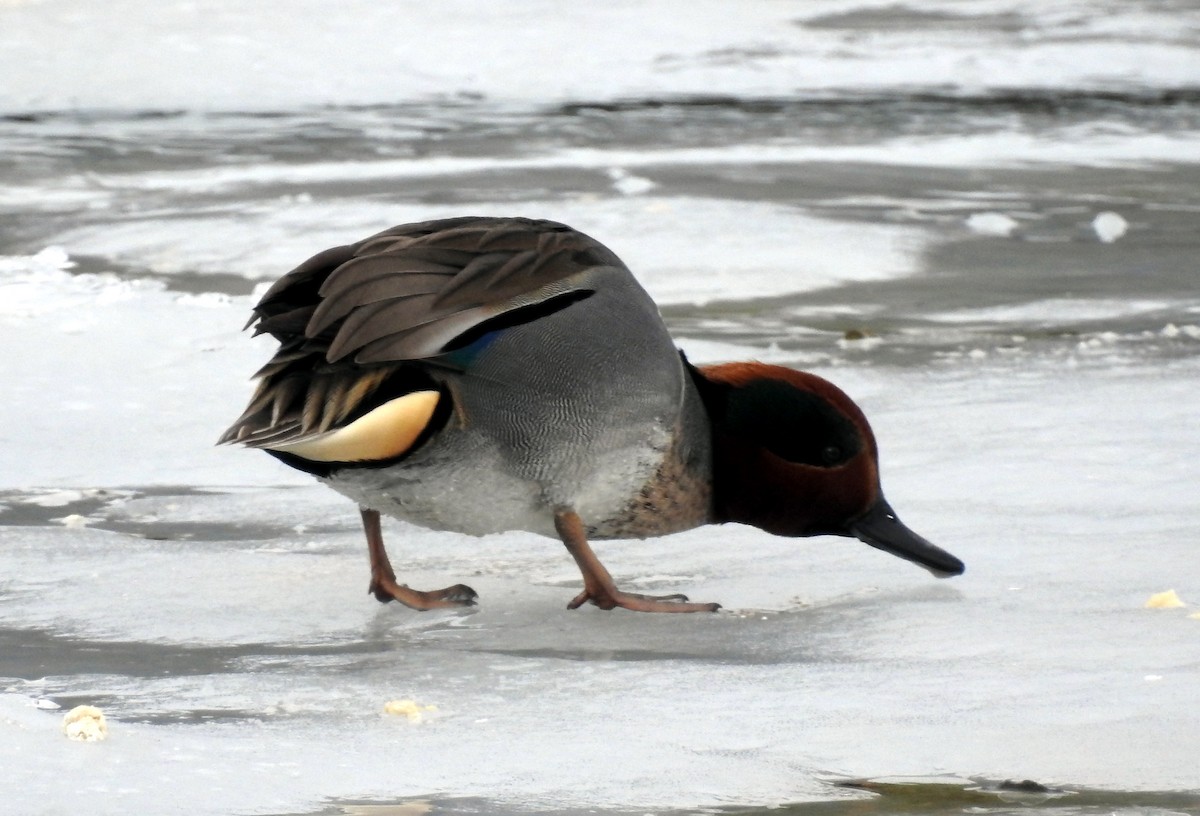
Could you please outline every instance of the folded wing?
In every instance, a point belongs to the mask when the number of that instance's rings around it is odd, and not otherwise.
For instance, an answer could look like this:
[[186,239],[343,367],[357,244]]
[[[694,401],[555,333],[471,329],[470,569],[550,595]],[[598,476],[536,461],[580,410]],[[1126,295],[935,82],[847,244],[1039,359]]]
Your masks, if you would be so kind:
[[258,302],[248,325],[279,340],[279,350],[256,375],[260,385],[246,410],[219,440],[272,449],[304,450],[303,442],[348,425],[404,394],[439,389],[422,361],[443,362],[457,348],[493,329],[520,322],[590,294],[584,273],[598,266],[625,267],[611,251],[587,236],[559,223],[524,219],[467,217],[401,225],[354,244],[320,252],[276,282]]

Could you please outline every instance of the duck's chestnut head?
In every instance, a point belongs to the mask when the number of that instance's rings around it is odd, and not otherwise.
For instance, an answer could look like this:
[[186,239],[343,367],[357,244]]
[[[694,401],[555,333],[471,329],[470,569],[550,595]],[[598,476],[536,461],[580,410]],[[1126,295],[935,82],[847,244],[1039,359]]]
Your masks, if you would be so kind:
[[920,565],[941,576],[962,573],[963,563],[902,525],[884,498],[880,486],[877,443],[868,421],[857,405],[840,388],[817,376],[783,367],[742,361],[691,370],[709,415],[713,437],[714,522],[743,522],[780,536],[809,536],[826,534],[850,536]]

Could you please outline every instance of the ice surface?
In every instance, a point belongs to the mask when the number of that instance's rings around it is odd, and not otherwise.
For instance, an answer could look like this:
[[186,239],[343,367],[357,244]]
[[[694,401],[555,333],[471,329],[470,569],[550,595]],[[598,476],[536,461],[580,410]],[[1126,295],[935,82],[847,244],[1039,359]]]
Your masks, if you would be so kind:
[[[407,581],[429,587],[465,579],[481,593],[481,606],[466,614],[419,613],[378,605],[365,594],[365,559],[353,508],[315,486],[114,497],[87,514],[92,528],[4,527],[0,561],[4,595],[0,626],[23,644],[19,677],[0,698],[0,762],[25,769],[22,785],[5,790],[17,810],[49,801],[106,814],[161,807],[165,779],[193,813],[290,812],[340,794],[384,800],[444,791],[534,807],[648,808],[825,798],[827,781],[845,776],[946,773],[1135,789],[1192,789],[1200,728],[1194,704],[1197,623],[1182,610],[1145,610],[1144,599],[1170,585],[1186,599],[1200,597],[1200,577],[1193,558],[1195,436],[1189,432],[1197,366],[1194,360],[1155,371],[1003,364],[935,372],[839,371],[838,380],[865,405],[883,442],[885,486],[906,521],[968,561],[966,576],[943,583],[854,541],[831,539],[791,542],[739,527],[704,529],[658,541],[603,544],[599,550],[620,582],[642,591],[680,590],[727,605],[717,616],[654,616],[562,609],[578,579],[558,543],[509,533],[479,540],[388,525],[388,534]],[[60,736],[60,714],[32,707],[45,697],[99,705],[110,719],[107,743],[80,746]],[[401,696],[439,707],[439,716],[418,724],[383,716],[383,704]],[[263,483],[280,474],[252,452],[221,451],[230,469]],[[188,449],[163,476],[186,482],[200,449]],[[47,515],[73,507],[10,493],[7,507],[31,500]],[[175,525],[167,540],[145,539],[157,519]],[[65,440],[53,449],[57,458],[76,458]]]
[[[887,493],[906,521],[968,561],[966,576],[943,583],[853,541],[787,541],[739,527],[705,529],[653,542],[601,544],[600,552],[621,583],[642,591],[680,591],[726,604],[720,615],[680,618],[563,610],[579,578],[558,543],[518,533],[476,539],[389,525],[388,534],[406,580],[429,588],[465,579],[481,593],[482,605],[468,614],[420,614],[377,604],[365,594],[365,557],[352,506],[257,453],[210,447],[245,396],[244,376],[268,350],[239,332],[248,299],[183,295],[107,275],[70,275],[63,255],[50,250],[6,276],[0,326],[8,356],[3,514],[27,523],[0,528],[1,628],[21,648],[0,704],[5,729],[0,764],[28,771],[5,795],[18,811],[47,801],[104,814],[161,808],[165,779],[193,813],[285,812],[341,796],[391,799],[445,792],[534,807],[649,808],[826,798],[828,780],[849,776],[945,773],[1142,789],[1194,788],[1200,726],[1194,711],[1196,621],[1179,612],[1142,609],[1147,596],[1172,586],[1185,598],[1200,598],[1200,577],[1193,555],[1197,437],[1191,432],[1198,358],[1156,367],[1113,367],[1102,358],[1038,359],[906,371],[866,368],[824,369],[864,405],[882,442]],[[44,697],[103,708],[111,735],[103,745],[77,745],[60,736],[61,714],[33,707]],[[439,707],[439,716],[418,725],[382,715],[384,703],[402,696]],[[785,354],[682,338],[696,360]],[[1027,321],[1020,312],[985,314],[991,321]],[[56,412],[43,409],[50,393],[61,395]],[[653,251],[650,235],[626,238]],[[1053,303],[1033,314],[1062,314]]]
[[1197,58],[1193,40],[1197,10],[1186,4],[1107,2],[1081,5],[989,0],[907,6],[866,1],[747,5],[730,14],[728,3],[706,0],[681,5],[670,0],[564,5],[546,0],[495,6],[464,2],[343,2],[334,10],[317,3],[290,4],[282,15],[274,4],[247,4],[223,0],[176,0],[147,6],[135,0],[115,0],[101,7],[65,0],[0,4],[0,52],[6,56],[0,110],[127,109],[279,110],[335,102],[350,105],[392,103],[411,99],[479,97],[520,103],[689,94],[755,96],[853,89],[939,88],[962,92],[1033,87],[1189,87],[1195,80]]
[[[471,211],[540,215],[547,214],[599,238],[615,250],[660,303],[701,302],[747,290],[759,297],[808,290],[846,281],[886,278],[911,271],[922,240],[920,231],[887,224],[847,224],[806,215],[780,205],[701,199],[662,198],[646,195],[631,203],[623,200],[523,201],[518,206],[502,202],[474,204]],[[180,215],[165,222],[159,213],[70,231],[60,237],[78,253],[138,262],[167,275],[185,268],[205,272],[237,272],[252,278],[272,279],[321,247],[350,242],[398,223],[462,214],[462,206],[394,205],[385,208],[360,202],[327,200],[313,203],[286,202],[241,216],[235,224],[221,223],[223,241],[213,242],[206,227],[214,221],[211,215]],[[715,240],[711,225],[736,222],[740,226]],[[830,244],[842,248],[836,256],[825,250]],[[249,302],[238,306],[246,315]],[[784,233],[788,241],[773,240]]]
[[[247,299],[236,305],[224,296],[201,297],[167,292],[155,282],[122,280],[110,275],[73,275],[63,270],[33,267],[28,274],[0,274],[0,343],[6,351],[7,394],[0,412],[0,442],[7,452],[0,466],[0,486],[28,485],[99,486],[157,483],[237,483],[239,469],[211,447],[228,415],[228,404],[245,401],[256,348],[260,357],[265,347],[240,334],[246,313]],[[222,374],[216,377],[196,365],[207,356]],[[176,467],[180,450],[188,451],[186,467]]]

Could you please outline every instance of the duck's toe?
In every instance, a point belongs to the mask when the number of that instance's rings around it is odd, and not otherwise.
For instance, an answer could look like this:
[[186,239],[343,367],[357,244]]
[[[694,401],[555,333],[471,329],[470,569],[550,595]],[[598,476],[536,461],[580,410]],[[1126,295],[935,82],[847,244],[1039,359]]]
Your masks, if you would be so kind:
[[394,600],[410,608],[422,611],[438,608],[463,607],[476,605],[477,593],[471,588],[463,584],[457,584],[443,589],[432,591],[414,590],[405,585],[401,585],[381,574],[372,580],[368,592],[382,603],[388,603]]
[[478,593],[468,586],[463,584],[457,584],[430,594],[442,597],[440,598],[458,605],[468,606],[475,605],[478,597]]
[[568,609],[575,609],[586,603],[590,603],[604,610],[610,610],[619,607],[633,611],[667,613],[715,612],[722,608],[718,603],[689,603],[686,595],[676,594],[661,596],[652,596],[625,592],[614,589],[597,588],[593,590],[585,589],[568,604]]

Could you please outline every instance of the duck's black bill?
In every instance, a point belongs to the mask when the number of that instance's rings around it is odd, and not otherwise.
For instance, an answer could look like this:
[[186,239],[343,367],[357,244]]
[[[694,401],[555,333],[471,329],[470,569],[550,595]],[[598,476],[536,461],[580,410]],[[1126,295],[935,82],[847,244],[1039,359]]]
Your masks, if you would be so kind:
[[882,496],[869,511],[849,525],[850,534],[872,546],[926,568],[937,577],[947,577],[963,574],[965,566],[961,560],[931,543],[905,526],[899,519],[886,500]]

